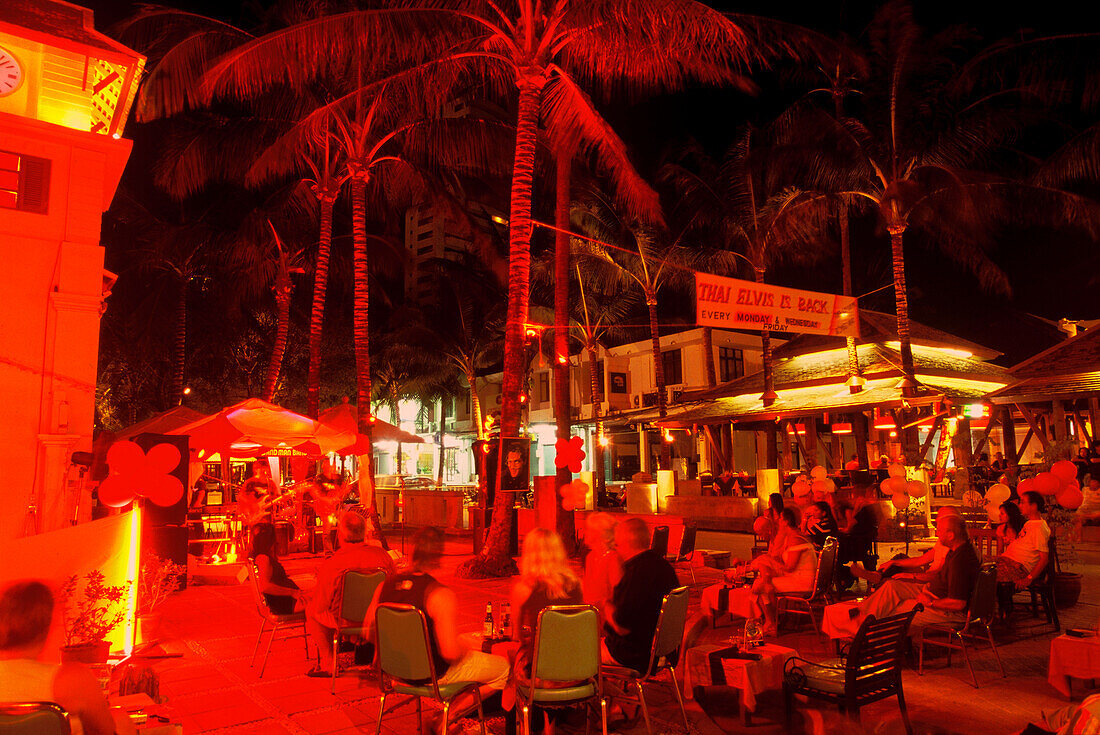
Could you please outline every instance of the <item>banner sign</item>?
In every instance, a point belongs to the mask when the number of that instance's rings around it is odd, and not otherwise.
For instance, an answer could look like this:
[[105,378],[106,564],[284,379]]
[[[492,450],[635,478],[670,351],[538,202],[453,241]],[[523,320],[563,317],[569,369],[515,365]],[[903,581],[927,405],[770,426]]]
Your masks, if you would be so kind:
[[857,298],[788,288],[695,272],[697,325],[717,328],[764,329],[779,331],[850,337],[859,337]]

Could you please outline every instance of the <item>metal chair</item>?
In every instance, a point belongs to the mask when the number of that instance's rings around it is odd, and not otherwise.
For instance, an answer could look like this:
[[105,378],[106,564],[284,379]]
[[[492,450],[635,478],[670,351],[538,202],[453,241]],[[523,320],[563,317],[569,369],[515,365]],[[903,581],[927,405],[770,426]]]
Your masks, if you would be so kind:
[[880,619],[870,616],[865,619],[850,646],[846,657],[833,664],[819,664],[795,657],[788,660],[784,668],[784,691],[787,729],[790,729],[795,693],[837,704],[841,714],[847,714],[858,723],[860,708],[869,703],[893,696],[897,697],[907,735],[913,734],[902,689],[902,662],[903,648],[913,616],[924,607],[918,603],[910,612]]
[[776,610],[777,621],[782,613],[808,615],[814,630],[819,628],[814,612],[815,607],[823,608],[829,601],[829,591],[832,587],[835,572],[837,552],[837,541],[835,537],[829,536],[826,540],[818,559],[814,588],[804,592],[795,592],[777,595]]
[[663,557],[667,556],[668,552],[669,530],[669,526],[658,526],[654,528],[651,545],[651,550]]
[[1030,595],[1030,603],[1033,617],[1039,617],[1038,606],[1042,605],[1047,622],[1054,626],[1055,631],[1060,630],[1060,625],[1054,592],[1055,575],[1061,571],[1057,553],[1055,536],[1052,534],[1048,540],[1048,561],[1039,578],[1019,593],[1026,593]]
[[[572,706],[582,703],[599,703],[603,735],[607,735],[607,701],[602,695],[602,679],[600,673],[600,649],[599,614],[594,607],[586,605],[570,606],[550,606],[540,612],[537,619],[530,682],[516,681],[517,702],[522,705],[523,733],[530,735],[530,709],[536,705],[547,708]],[[544,685],[550,683],[568,685],[553,687]]]
[[663,599],[653,641],[649,663],[646,672],[640,672],[628,667],[613,665],[602,665],[601,670],[604,679],[622,680],[627,687],[633,685],[637,692],[637,701],[641,709],[648,733],[652,735],[653,729],[644,696],[643,684],[656,682],[659,674],[667,669],[682,713],[686,732],[690,731],[682,696],[674,668],[682,642],[687,617],[689,594],[687,587],[679,587],[670,591]]
[[995,529],[968,529],[968,536],[977,553],[980,561],[986,563],[994,561],[1004,550],[1003,538],[997,534]]
[[70,735],[71,729],[68,713],[58,704],[51,702],[24,702],[22,703],[0,703],[0,733],[7,735]]
[[[335,695],[335,683],[337,675],[337,661],[339,642],[346,637],[364,637],[366,630],[363,621],[377,589],[385,580],[385,571],[380,569],[373,570],[347,570],[343,572],[339,587],[341,599],[339,613],[336,617],[336,627],[333,632],[332,643],[332,653],[333,659],[331,692]],[[349,624],[345,621],[354,621]]]
[[383,602],[376,609],[380,703],[376,735],[381,731],[387,696],[392,693],[408,695],[416,699],[419,732],[423,730],[422,697],[429,697],[443,705],[443,733],[447,731],[450,706],[454,699],[472,689],[476,696],[481,735],[485,735],[480,685],[476,682],[463,681],[440,685],[431,652],[427,620],[422,610],[410,605]]
[[305,626],[305,612],[298,612],[287,614],[277,614],[272,612],[260,590],[258,570],[253,560],[249,560],[248,569],[251,580],[251,589],[258,614],[261,618],[261,626],[257,638],[250,667],[254,666],[256,656],[267,624],[271,623],[272,627],[259,675],[259,679],[263,677],[268,657],[272,643],[280,629],[289,629],[300,625],[306,658],[309,659],[308,636]]
[[[919,651],[918,675],[923,675],[924,647],[926,643],[948,649],[947,664],[951,665],[951,650],[961,650],[967,663],[974,688],[980,687],[971,662],[967,640],[975,641],[980,639],[971,630],[972,626],[982,626],[986,632],[983,637],[987,639],[996,658],[1003,677],[1007,676],[989,626],[996,610],[996,566],[991,564],[983,567],[979,575],[969,603],[966,621],[958,625],[944,624],[933,624],[924,627],[921,633]],[[929,634],[944,633],[944,639],[928,638]]]
[[665,557],[671,564],[686,564],[694,585],[696,580],[694,569],[692,562],[695,550],[697,531],[696,526],[685,526],[678,553],[675,555],[669,555]]

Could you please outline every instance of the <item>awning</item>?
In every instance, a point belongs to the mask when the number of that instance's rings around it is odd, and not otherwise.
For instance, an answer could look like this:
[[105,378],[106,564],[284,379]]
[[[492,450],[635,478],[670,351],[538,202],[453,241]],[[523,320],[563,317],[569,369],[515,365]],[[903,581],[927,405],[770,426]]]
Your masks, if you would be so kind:
[[295,447],[315,440],[318,423],[305,416],[259,399],[251,398],[224,409],[213,415],[167,432],[176,435],[189,435],[191,449],[204,450],[208,453],[220,452],[233,456],[255,456],[263,453],[266,448]]

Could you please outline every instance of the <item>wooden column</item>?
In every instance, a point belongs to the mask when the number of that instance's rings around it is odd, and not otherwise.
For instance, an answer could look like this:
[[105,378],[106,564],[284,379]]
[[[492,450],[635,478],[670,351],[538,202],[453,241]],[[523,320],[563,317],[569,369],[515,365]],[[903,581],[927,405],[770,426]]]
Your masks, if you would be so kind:
[[956,471],[956,488],[961,487],[963,491],[970,489],[968,468],[972,463],[972,443],[969,419],[960,417],[957,424],[957,428],[952,442]]
[[856,445],[855,449],[861,469],[868,469],[870,465],[868,460],[867,449],[868,424],[866,414],[862,412],[850,415],[850,419],[853,425],[853,433]]
[[1053,432],[1053,438],[1056,442],[1061,441],[1066,438],[1066,426],[1064,404],[1063,400],[1057,399],[1052,401],[1053,409],[1051,420]]
[[776,426],[779,433],[780,448],[781,452],[780,459],[780,467],[783,472],[789,472],[792,468],[792,458],[790,434],[787,430],[788,425],[790,425],[788,421],[782,421]]
[[818,449],[818,436],[816,419],[808,416],[805,420],[806,432],[804,440],[808,466],[811,468],[819,464]]
[[1017,471],[1017,448],[1014,423],[1011,405],[1005,405],[1001,407],[1001,423],[1003,439],[1002,443],[1004,450],[1005,459],[1008,464],[1008,474],[1010,479],[1015,479]]
[[1089,419],[1091,427],[1091,434],[1094,439],[1100,438],[1100,398],[1091,396],[1088,400]]
[[775,469],[779,467],[779,440],[776,429],[773,425],[764,431],[766,445],[765,464],[765,469]]

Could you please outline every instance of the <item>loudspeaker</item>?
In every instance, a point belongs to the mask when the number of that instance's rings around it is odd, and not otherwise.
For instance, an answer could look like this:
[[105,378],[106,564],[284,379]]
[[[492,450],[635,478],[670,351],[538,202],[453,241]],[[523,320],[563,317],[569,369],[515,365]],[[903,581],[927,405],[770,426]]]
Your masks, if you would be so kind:
[[[142,530],[142,556],[144,560],[152,556],[168,560],[187,568],[188,535],[189,531],[188,526],[153,526],[145,524]],[[186,587],[186,573],[181,580],[181,589]]]
[[145,520],[146,526],[176,526],[185,524],[187,503],[189,444],[189,437],[183,436],[155,434],[148,433],[137,436],[132,440],[147,452],[154,446],[160,444],[171,444],[180,451],[180,460],[177,467],[169,472],[179,480],[185,490],[178,502],[171,506],[161,507],[149,501],[144,502]]

